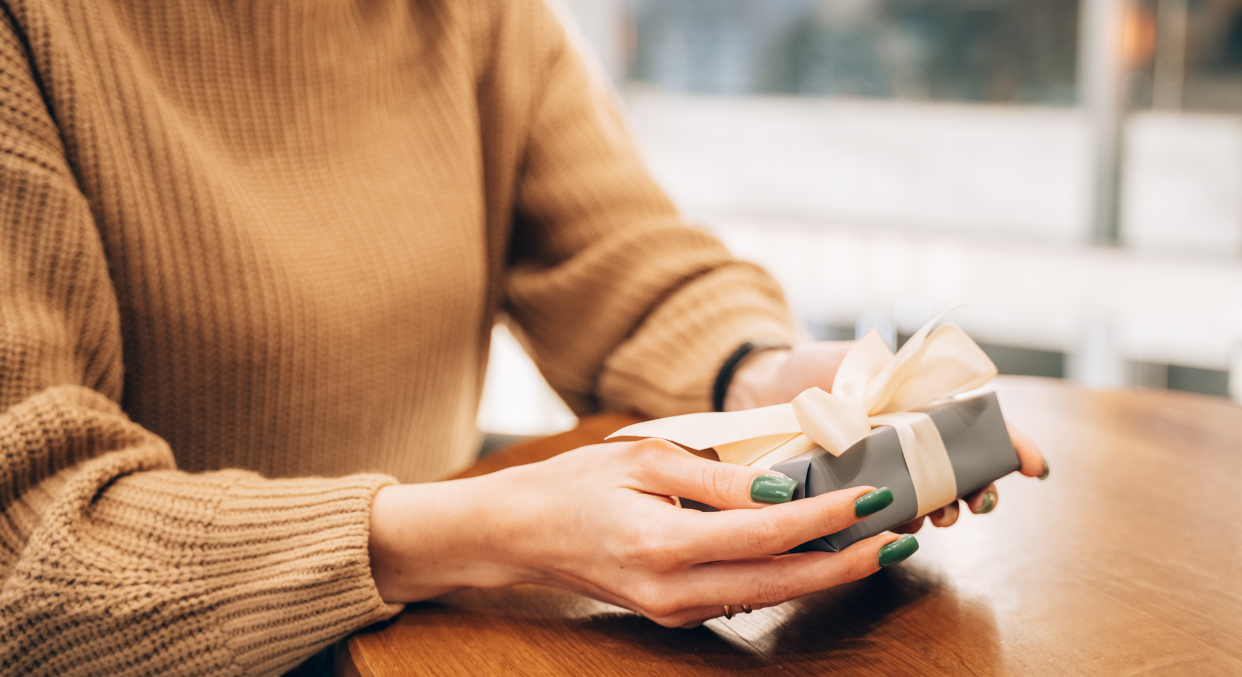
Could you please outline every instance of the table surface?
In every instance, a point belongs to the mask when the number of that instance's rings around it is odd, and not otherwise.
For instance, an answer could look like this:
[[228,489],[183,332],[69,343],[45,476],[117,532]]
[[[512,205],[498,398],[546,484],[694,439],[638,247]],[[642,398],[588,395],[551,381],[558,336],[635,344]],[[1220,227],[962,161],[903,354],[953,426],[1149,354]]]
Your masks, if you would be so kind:
[[[920,531],[921,550],[912,558],[868,578],[727,621],[717,618],[694,630],[668,630],[617,607],[555,589],[532,586],[469,590],[411,606],[393,621],[355,634],[338,652],[338,672],[365,677],[408,675],[716,675],[752,672],[767,674],[1128,675],[1242,675],[1242,479],[1242,407],[1221,399],[1165,391],[1094,392],[1055,380],[1006,376],[995,383],[1006,417],[1033,436],[1048,456],[1053,473],[1044,483],[1012,475],[999,482],[1001,498],[996,512],[985,516],[964,515],[955,527]],[[463,473],[466,477],[537,460],[600,439],[631,419],[606,416],[584,419],[578,430],[501,451]]]

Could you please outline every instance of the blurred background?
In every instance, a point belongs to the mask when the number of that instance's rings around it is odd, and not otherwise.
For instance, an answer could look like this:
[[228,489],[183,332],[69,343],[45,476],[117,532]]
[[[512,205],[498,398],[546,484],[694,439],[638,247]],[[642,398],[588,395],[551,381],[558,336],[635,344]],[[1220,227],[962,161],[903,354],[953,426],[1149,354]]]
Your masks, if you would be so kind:
[[[1168,388],[1242,399],[1242,0],[553,0],[595,68],[615,85],[650,168],[690,220],[713,230],[738,256],[758,262],[777,276],[810,335],[823,339],[851,338],[873,324],[896,343],[943,309],[969,303],[952,317],[988,351],[1002,373],[1064,377],[1095,388]],[[514,435],[547,434],[575,423],[504,329],[498,329],[479,422],[483,431]]]

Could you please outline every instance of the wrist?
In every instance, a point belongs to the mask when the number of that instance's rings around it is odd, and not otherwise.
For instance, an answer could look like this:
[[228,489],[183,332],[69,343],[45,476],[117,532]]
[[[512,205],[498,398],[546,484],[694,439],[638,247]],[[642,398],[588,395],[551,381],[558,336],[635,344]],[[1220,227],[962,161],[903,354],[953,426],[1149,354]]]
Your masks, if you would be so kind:
[[738,363],[730,380],[723,403],[723,411],[735,411],[755,408],[779,403],[772,393],[772,386],[778,381],[778,374],[790,357],[790,349],[772,346],[754,350]]
[[484,505],[489,493],[489,477],[422,484],[392,485],[379,489],[372,503],[369,544],[372,575],[381,597],[387,602],[413,602],[441,595],[463,587],[505,585],[512,582],[504,568],[489,556],[488,539],[484,532],[494,520],[504,518]]
[[425,535],[420,534],[416,524],[418,508],[418,485],[390,485],[380,489],[373,499],[370,522],[369,549],[372,576],[381,597],[388,603],[416,601],[447,592],[439,589],[420,578],[415,568],[417,559],[409,551],[412,545],[426,541]]

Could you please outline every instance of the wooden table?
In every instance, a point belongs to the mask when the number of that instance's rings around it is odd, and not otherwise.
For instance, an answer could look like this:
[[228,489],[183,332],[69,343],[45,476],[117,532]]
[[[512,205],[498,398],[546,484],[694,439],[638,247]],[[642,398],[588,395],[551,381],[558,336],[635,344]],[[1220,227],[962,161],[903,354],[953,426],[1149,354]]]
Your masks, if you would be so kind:
[[[913,558],[866,579],[728,621],[716,619],[695,630],[667,630],[627,611],[566,592],[533,586],[461,592],[410,607],[393,622],[356,634],[338,654],[338,671],[365,677],[408,675],[711,675],[735,674],[1042,675],[1242,675],[1242,407],[1220,399],[1163,391],[1092,392],[1059,381],[1005,377],[996,383],[1006,416],[1039,441],[1051,462],[1052,476],[1045,483],[1014,476],[1001,480],[998,511],[986,516],[964,515],[955,528],[920,531],[921,549]],[[599,439],[628,420],[604,417],[584,420],[579,430],[503,451],[471,468],[472,475],[534,460]]]

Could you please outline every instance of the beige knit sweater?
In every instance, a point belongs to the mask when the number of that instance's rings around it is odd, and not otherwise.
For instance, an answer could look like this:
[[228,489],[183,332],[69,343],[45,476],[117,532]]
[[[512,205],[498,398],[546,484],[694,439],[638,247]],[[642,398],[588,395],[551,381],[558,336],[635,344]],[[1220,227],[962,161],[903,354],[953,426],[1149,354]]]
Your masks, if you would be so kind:
[[776,284],[685,224],[646,173],[623,126],[540,0],[5,0],[0,3],[0,644],[0,674],[271,674],[287,669],[328,643],[396,611],[379,598],[369,574],[367,543],[371,496],[385,482],[434,480],[469,462],[476,443],[473,423],[492,325],[501,312],[512,318],[549,381],[579,414],[612,407],[666,415],[708,408],[711,381],[722,360],[743,340],[791,340],[789,322]]

